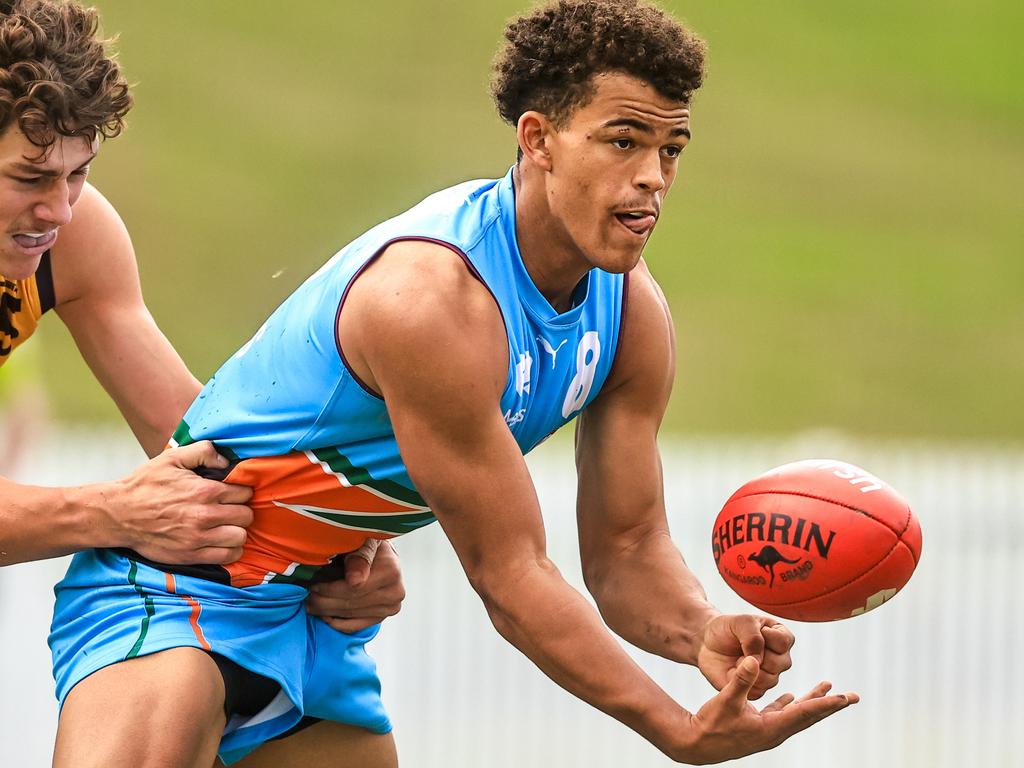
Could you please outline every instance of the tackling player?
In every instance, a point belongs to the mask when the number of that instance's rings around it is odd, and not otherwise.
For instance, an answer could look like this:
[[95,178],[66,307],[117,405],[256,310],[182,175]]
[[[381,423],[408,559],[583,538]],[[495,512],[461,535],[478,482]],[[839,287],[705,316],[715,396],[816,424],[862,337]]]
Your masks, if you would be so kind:
[[[117,404],[147,453],[157,455],[200,387],[155,324],[142,299],[134,252],[124,225],[114,208],[86,179],[101,138],[117,136],[132,102],[126,81],[99,35],[97,14],[74,3],[49,0],[0,1],[0,369],[33,333],[42,316],[52,308],[70,330],[86,362]],[[227,463],[207,442],[163,453],[120,481],[79,487],[51,488],[25,486],[0,477],[0,566],[58,556],[92,547],[126,547],[163,562],[225,563],[239,558],[252,514],[246,505],[252,490],[201,478],[192,469],[224,467]],[[371,572],[372,547],[349,561],[348,580],[327,584],[309,605],[339,629],[360,629],[398,611],[403,594],[395,554],[383,548]]]
[[[497,629],[559,685],[634,729],[677,762],[717,762],[764,750],[858,700],[855,694],[830,695],[825,682],[796,702],[788,693],[760,711],[751,706],[790,665],[791,632],[766,617],[721,615],[711,604],[668,535],[656,438],[674,377],[674,339],[668,307],[641,258],[690,139],[690,101],[703,78],[704,43],[661,10],[630,0],[560,0],[510,23],[492,88],[501,115],[516,127],[520,159],[502,179],[473,181],[442,191],[356,239],[303,284],[207,385],[174,435],[180,445],[210,438],[231,461],[225,479],[254,486],[254,517],[241,559],[225,567],[180,568],[104,550],[80,554],[60,586],[51,641],[62,709],[55,760],[57,766],[161,764],[208,766],[218,748],[222,759],[250,767],[281,763],[280,746],[300,744],[291,755],[378,767],[397,764],[374,668],[362,646],[373,632],[324,635],[319,622],[293,612],[336,555],[439,520]],[[523,454],[577,416],[578,532],[585,578],[601,615],[564,581],[545,553],[544,527]],[[643,649],[698,668],[720,692],[693,714],[671,699],[622,650],[607,628]],[[216,679],[201,662],[205,648],[234,660],[261,693],[246,702],[249,714],[225,722],[207,700]],[[311,726],[278,744],[259,744],[300,726]],[[327,751],[329,740],[352,743],[352,751]]]

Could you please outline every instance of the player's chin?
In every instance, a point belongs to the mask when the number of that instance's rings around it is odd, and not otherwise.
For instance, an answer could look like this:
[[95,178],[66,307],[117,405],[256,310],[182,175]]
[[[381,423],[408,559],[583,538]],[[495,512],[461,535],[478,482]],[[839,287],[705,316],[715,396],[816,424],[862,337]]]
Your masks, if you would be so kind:
[[594,265],[606,272],[614,274],[623,274],[629,272],[637,266],[642,255],[646,240],[639,242],[633,241],[624,243],[616,238],[603,249],[601,257]]
[[0,272],[7,280],[25,280],[38,270],[42,256],[29,256],[19,253],[0,252]]
[[642,236],[631,233],[623,238],[621,231],[617,240],[617,252],[620,268],[614,271],[621,272],[627,272],[633,269],[640,260],[653,232],[653,228]]

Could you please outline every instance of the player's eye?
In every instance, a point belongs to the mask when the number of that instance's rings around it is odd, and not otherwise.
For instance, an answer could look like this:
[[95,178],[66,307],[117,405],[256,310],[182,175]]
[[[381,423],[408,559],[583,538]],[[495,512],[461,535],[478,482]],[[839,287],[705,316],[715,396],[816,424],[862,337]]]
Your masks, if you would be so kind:
[[613,145],[620,149],[625,150],[631,149],[635,145],[632,139],[621,138],[612,141]]
[[664,148],[664,152],[666,156],[672,159],[678,158],[681,154],[683,150],[683,147],[678,145],[671,145]]
[[11,178],[15,181],[21,184],[30,185],[36,184],[41,181],[42,177],[37,176],[35,177],[26,177],[12,176]]

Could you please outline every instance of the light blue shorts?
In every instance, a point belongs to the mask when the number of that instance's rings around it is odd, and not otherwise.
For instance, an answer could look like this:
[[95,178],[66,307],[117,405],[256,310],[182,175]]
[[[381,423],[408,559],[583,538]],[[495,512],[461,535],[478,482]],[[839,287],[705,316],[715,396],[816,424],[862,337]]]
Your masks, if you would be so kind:
[[308,592],[303,586],[275,583],[242,589],[195,577],[169,574],[107,550],[91,550],[76,554],[64,579],[55,587],[56,605],[49,639],[58,701],[62,704],[72,688],[90,674],[110,664],[176,647],[196,647],[220,654],[251,671],[277,681],[282,688],[275,699],[253,717],[234,716],[225,728],[218,751],[226,765],[238,760],[264,742],[291,729],[304,715],[339,722],[386,734],[392,727],[383,706],[375,663],[365,652],[365,644],[376,635],[380,625],[352,634],[340,633],[306,612],[304,602]]

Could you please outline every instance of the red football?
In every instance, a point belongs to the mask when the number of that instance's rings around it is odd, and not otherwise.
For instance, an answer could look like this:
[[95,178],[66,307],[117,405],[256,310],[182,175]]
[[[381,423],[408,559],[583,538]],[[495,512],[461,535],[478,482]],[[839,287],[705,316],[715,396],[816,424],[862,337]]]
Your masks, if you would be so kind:
[[746,483],[730,497],[717,517],[712,535],[713,554],[720,574],[737,594],[760,609],[780,617],[804,621],[829,621],[855,616],[882,605],[906,584],[920,559],[922,540],[921,527],[906,501],[883,481],[851,464],[837,460],[813,459],[782,465]]

